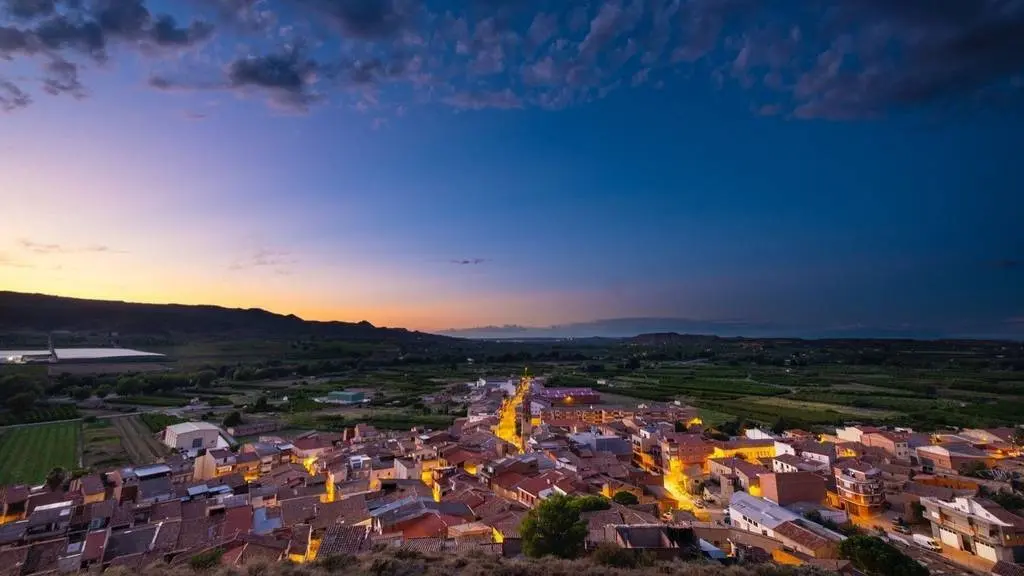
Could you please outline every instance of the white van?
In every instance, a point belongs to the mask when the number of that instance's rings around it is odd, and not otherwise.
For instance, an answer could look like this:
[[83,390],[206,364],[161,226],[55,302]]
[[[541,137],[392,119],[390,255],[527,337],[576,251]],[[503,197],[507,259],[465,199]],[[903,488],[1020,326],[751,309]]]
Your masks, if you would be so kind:
[[915,543],[921,547],[934,552],[942,552],[942,546],[936,542],[934,538],[920,534],[915,534],[911,537]]

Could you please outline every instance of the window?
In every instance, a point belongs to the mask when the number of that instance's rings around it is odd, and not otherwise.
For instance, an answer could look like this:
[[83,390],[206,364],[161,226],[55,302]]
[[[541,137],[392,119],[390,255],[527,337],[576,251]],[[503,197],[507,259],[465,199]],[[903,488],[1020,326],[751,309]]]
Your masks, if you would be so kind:
[[203,439],[201,438],[194,438],[192,442],[192,448],[201,448],[203,445]]

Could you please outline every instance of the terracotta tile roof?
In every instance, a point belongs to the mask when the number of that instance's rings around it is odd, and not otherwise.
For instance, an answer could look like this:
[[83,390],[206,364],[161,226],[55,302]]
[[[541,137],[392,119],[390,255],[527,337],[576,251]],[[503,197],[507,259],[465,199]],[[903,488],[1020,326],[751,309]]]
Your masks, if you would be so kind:
[[90,474],[79,479],[82,492],[86,495],[93,495],[102,494],[106,491],[101,477],[97,474]]
[[179,539],[182,525],[182,521],[179,519],[163,521],[152,543],[152,551],[166,552],[175,550]]
[[0,576],[20,576],[22,568],[28,557],[29,550],[28,546],[13,548],[6,548],[0,549]]
[[446,537],[449,526],[464,524],[466,521],[461,518],[439,514],[427,514],[401,524],[401,531],[406,539],[437,537]]
[[[82,562],[94,562],[102,559],[104,552],[107,535],[106,530],[99,530],[88,533],[83,547]],[[2,562],[0,566],[4,565]]]
[[492,543],[484,544],[444,538],[420,538],[401,542],[400,547],[407,550],[412,550],[426,554],[459,554],[482,553],[490,555],[502,555],[502,545]]
[[799,525],[792,521],[787,521],[776,526],[773,530],[776,534],[788,539],[802,546],[804,546],[812,550],[817,550],[829,545],[830,541],[810,530]]
[[0,487],[0,502],[11,504],[27,501],[30,491],[28,486],[24,485],[15,485],[13,486],[4,486]]
[[154,522],[167,519],[182,518],[182,502],[179,500],[170,500],[172,501],[161,502],[154,505],[152,509],[150,520]]
[[314,495],[284,500],[279,504],[282,511],[282,518],[285,526],[289,526],[307,522],[311,520],[315,517],[316,507],[320,500],[319,496]]
[[1024,565],[1012,563],[1004,561],[998,561],[991,569],[991,574],[998,576],[1024,576]]
[[240,534],[248,534],[252,528],[253,522],[253,510],[251,506],[246,506],[228,509],[225,514],[225,521],[223,531],[224,536],[230,538]]
[[220,540],[223,533],[223,522],[214,520],[206,517],[187,519],[182,521],[177,549],[190,549]]
[[22,568],[22,574],[30,574],[55,570],[57,566],[58,557],[66,551],[68,542],[66,537],[58,539],[36,543],[30,545],[27,556]]
[[359,526],[334,525],[327,528],[318,552],[318,557],[343,554],[348,555],[353,555],[370,549],[370,541],[367,528]]

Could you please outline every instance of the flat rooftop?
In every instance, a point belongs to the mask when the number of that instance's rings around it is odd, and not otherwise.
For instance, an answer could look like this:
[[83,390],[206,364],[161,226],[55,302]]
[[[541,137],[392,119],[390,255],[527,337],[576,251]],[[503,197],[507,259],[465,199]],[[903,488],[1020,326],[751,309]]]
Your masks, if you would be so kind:
[[[166,355],[124,348],[54,348],[58,361],[93,360],[108,359],[112,360],[125,358],[140,359],[151,359],[155,360],[164,359]],[[0,350],[0,362],[21,362],[23,358],[34,358],[47,357],[51,352],[47,349],[38,349],[36,350]]]

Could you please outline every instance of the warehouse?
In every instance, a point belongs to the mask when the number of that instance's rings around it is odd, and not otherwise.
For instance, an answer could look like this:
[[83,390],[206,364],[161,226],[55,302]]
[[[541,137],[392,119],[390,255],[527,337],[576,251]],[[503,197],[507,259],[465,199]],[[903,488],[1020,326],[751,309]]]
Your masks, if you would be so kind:
[[215,425],[204,422],[186,422],[165,427],[163,435],[164,444],[173,449],[188,451],[202,448],[211,449],[222,446],[227,446],[227,442],[221,438],[222,434],[220,428]]

